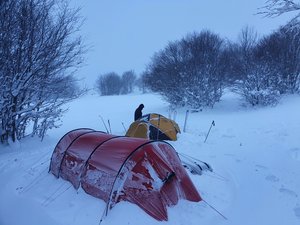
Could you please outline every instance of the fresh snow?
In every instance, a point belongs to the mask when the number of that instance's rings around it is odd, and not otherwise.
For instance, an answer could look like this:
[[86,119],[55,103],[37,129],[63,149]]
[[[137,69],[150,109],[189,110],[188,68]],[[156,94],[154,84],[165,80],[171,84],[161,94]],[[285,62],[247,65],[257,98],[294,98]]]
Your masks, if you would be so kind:
[[[186,132],[178,135],[178,141],[170,142],[177,152],[189,155],[206,162],[213,168],[213,172],[207,171],[200,176],[189,174],[204,201],[196,203],[182,200],[176,206],[168,208],[169,222],[159,222],[148,215],[137,206],[128,202],[120,202],[112,209],[101,224],[106,225],[118,225],[122,224],[139,225],[171,224],[176,225],[284,225],[300,225],[300,121],[299,117],[300,105],[300,96],[286,96],[277,107],[255,108],[243,107],[237,96],[228,92],[213,109],[205,109],[199,112],[189,114],[187,123]],[[68,104],[68,110],[62,119],[60,128],[49,131],[43,142],[29,137],[16,143],[12,143],[8,146],[0,145],[0,225],[98,225],[106,205],[103,200],[95,198],[87,194],[81,189],[75,190],[70,183],[60,178],[56,179],[48,170],[52,152],[60,138],[68,131],[78,128],[89,128],[105,131],[101,116],[106,124],[110,121],[112,133],[118,135],[124,135],[125,131],[123,125],[128,128],[133,119],[134,110],[142,102],[145,106],[143,113],[159,113],[168,117],[168,104],[157,94],[134,94],[130,95],[101,97],[97,95],[89,94]],[[178,109],[176,120],[182,130],[186,109]],[[211,130],[206,142],[204,140],[213,120],[216,124]]]

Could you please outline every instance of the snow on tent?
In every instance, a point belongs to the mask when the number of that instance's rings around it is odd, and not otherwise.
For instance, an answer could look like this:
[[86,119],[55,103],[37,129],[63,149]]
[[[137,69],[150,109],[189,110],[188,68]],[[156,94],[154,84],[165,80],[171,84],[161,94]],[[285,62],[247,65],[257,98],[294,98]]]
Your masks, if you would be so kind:
[[128,201],[137,205],[151,216],[158,220],[168,220],[167,210],[167,206],[171,206],[176,205],[179,199],[186,199],[195,202],[202,200],[198,192],[181,164],[180,160],[173,147],[166,142],[120,136],[116,136],[91,129],[78,129],[69,132],[59,141],[55,148],[52,156],[49,170],[58,178],[58,176],[70,182],[77,189],[81,186],[85,192],[91,195],[104,200],[107,203],[105,216],[115,204],[121,201]]
[[174,141],[177,140],[177,133],[180,133],[180,129],[178,125],[175,121],[168,119],[165,117],[159,114],[151,113],[153,114],[148,114],[143,116],[143,117],[136,121],[131,124],[126,134],[126,136],[144,138],[152,140],[170,140]]

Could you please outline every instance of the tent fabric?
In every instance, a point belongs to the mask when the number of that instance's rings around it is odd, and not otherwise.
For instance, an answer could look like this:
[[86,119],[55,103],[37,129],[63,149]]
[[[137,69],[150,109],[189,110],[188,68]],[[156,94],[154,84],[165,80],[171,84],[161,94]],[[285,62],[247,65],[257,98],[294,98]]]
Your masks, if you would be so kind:
[[51,170],[52,173],[57,177],[59,177],[59,174],[60,164],[56,164],[53,162],[62,162],[65,152],[73,141],[78,137],[89,132],[93,132],[95,130],[87,128],[86,128],[83,128],[79,129],[73,130],[64,135],[60,140],[56,146],[51,158],[52,158],[50,165],[49,171]]
[[52,156],[49,170],[57,177],[60,177],[70,182],[77,189],[81,186],[85,192],[93,196],[104,200],[107,204],[107,209],[110,210],[116,204],[121,201],[128,201],[137,205],[151,216],[158,220],[168,220],[167,209],[168,206],[176,205],[180,198],[195,202],[201,201],[201,197],[181,164],[180,160],[173,147],[166,142],[112,135],[90,129],[77,129],[68,133],[60,140],[55,148]]
[[175,121],[169,119],[159,114],[151,113],[153,114],[147,114],[143,116],[143,117],[136,121],[131,124],[125,136],[131,137],[135,137],[144,138],[152,140],[169,140],[176,141],[177,139],[177,133],[180,133],[180,129],[178,125]]

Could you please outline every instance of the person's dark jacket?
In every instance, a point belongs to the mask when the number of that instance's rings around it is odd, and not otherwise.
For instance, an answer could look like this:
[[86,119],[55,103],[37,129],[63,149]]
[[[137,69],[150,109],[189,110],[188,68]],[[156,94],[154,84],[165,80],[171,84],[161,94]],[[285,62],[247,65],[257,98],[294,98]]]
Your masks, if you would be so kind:
[[135,110],[134,119],[135,121],[141,118],[142,116],[142,111],[144,107],[143,103],[142,105],[141,103],[138,108]]

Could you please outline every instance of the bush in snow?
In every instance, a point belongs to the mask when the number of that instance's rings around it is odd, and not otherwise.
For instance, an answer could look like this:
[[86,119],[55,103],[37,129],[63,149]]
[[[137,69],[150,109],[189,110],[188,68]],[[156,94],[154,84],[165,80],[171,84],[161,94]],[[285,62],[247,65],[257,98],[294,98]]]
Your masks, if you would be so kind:
[[98,91],[100,95],[118,95],[120,94],[122,85],[120,76],[117,73],[113,72],[109,72],[111,73],[104,74],[99,76],[96,82],[96,88]]
[[281,94],[291,93],[295,93],[299,91],[300,69],[300,28],[295,28],[292,30],[283,27],[269,35],[258,40],[255,38],[250,38],[249,30],[244,30],[243,37],[240,43],[240,55],[241,63],[243,66],[241,72],[241,78],[235,87],[235,90],[243,96],[246,101],[252,105],[273,105],[277,103]]
[[[80,36],[76,36],[79,26],[80,18],[78,14],[78,10],[71,10],[66,1],[46,0],[9,0],[0,2],[0,91],[0,98],[1,138],[2,142],[7,142],[10,137],[13,142],[24,137],[28,134],[37,135],[43,138],[47,130],[58,126],[57,122],[63,113],[61,106],[68,101],[77,97],[79,93],[75,80],[72,76],[73,71],[82,61],[83,46]],[[32,132],[28,128],[33,128]]]
[[242,30],[238,43],[225,42],[216,35],[208,31],[204,31],[198,34],[196,33],[189,35],[179,41],[170,42],[164,49],[154,55],[146,70],[143,74],[142,79],[146,87],[155,92],[160,93],[172,106],[189,106],[193,108],[198,108],[208,106],[212,107],[215,103],[219,101],[222,95],[222,91],[224,87],[232,87],[234,91],[240,94],[246,102],[252,105],[275,105],[279,100],[281,94],[298,92],[300,83],[300,26],[291,29],[284,26],[269,35],[259,39],[257,34],[252,28],[246,27]]
[[115,95],[132,93],[133,92],[133,88],[135,84],[136,78],[135,72],[131,70],[123,73],[121,77],[116,73],[112,72],[100,75],[96,81],[96,89],[99,93],[101,95]]
[[268,36],[265,37],[259,42],[255,53],[257,58],[268,66],[273,76],[276,76],[276,82],[272,84],[275,85],[277,90],[282,94],[291,93],[291,94],[295,93],[299,90],[300,70],[300,26],[293,29],[288,29],[284,26],[277,31]]
[[145,79],[146,77],[146,72],[143,72],[135,81],[135,85],[138,89],[140,91],[143,93],[147,93],[145,92],[149,91],[146,85]]
[[137,80],[135,72],[132,70],[128,70],[130,71],[126,71],[122,74],[121,81],[121,94],[125,94],[132,93],[135,84],[136,78]]
[[147,87],[153,91],[158,92],[172,105],[183,106],[188,105],[194,108],[204,107],[208,106],[212,107],[217,101],[219,101],[222,94],[223,84],[224,80],[222,75],[220,61],[222,52],[223,40],[217,35],[209,31],[204,31],[188,35],[180,41],[175,41],[170,43],[162,50],[154,55],[144,74],[144,81]]
[[242,81],[238,82],[237,83],[234,90],[242,96],[246,102],[252,105],[252,106],[261,105],[265,106],[270,105],[276,105],[280,99],[280,95],[279,91],[274,88],[274,86],[270,85],[270,76],[266,75],[264,68],[262,65],[257,65],[256,67],[251,69],[244,77]]
[[253,106],[260,105],[276,105],[280,97],[280,94],[277,87],[277,74],[274,69],[273,65],[267,62],[266,57],[262,56],[263,52],[269,52],[264,50],[261,45],[261,41],[258,40],[257,35],[253,29],[246,27],[242,31],[240,35],[236,50],[239,53],[236,55],[240,65],[239,70],[240,75],[238,80],[235,83],[232,89],[243,97],[245,101]]

